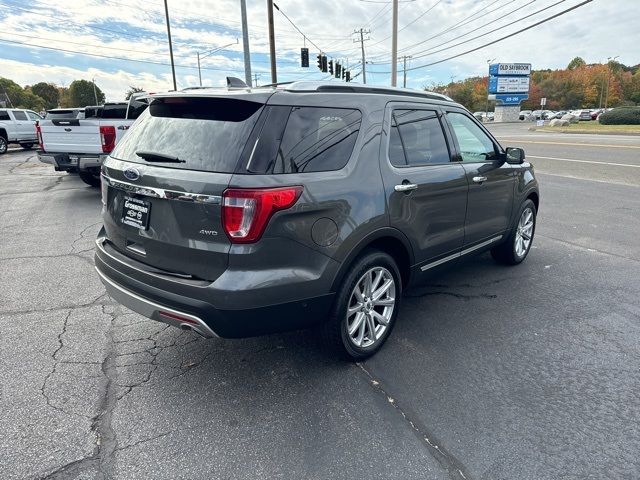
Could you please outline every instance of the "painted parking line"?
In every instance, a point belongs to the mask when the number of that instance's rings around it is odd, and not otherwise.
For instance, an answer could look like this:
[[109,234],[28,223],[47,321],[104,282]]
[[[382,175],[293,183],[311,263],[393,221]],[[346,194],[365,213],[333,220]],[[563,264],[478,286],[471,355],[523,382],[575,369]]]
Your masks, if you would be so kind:
[[592,147],[612,148],[635,149],[640,149],[640,145],[617,145],[603,144],[581,143],[555,142],[538,141],[522,140],[514,140],[520,143],[538,144],[559,145],[571,146]]
[[581,163],[596,164],[610,166],[616,166],[636,168],[640,168],[640,165],[626,164],[609,162],[605,162],[585,160],[571,159],[553,157],[539,156],[526,154],[526,158],[530,158],[545,159],[559,161],[574,162]]

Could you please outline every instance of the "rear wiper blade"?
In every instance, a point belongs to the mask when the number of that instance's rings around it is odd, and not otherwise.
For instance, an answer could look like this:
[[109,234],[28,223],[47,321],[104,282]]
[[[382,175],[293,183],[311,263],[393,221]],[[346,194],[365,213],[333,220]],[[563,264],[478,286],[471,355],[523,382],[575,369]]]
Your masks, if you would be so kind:
[[186,163],[186,161],[174,156],[164,154],[155,152],[145,151],[137,151],[136,155],[142,158],[146,161],[151,162],[179,163]]

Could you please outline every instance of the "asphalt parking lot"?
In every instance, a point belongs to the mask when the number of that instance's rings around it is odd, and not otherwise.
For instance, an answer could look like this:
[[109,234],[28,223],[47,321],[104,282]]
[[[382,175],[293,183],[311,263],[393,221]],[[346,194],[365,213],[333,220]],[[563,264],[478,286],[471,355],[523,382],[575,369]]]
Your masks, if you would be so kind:
[[500,267],[487,254],[470,260],[407,295],[395,331],[382,352],[362,364],[345,364],[326,355],[310,331],[242,340],[207,340],[142,318],[111,302],[93,269],[93,242],[100,225],[100,194],[73,176],[53,172],[50,166],[38,163],[34,153],[15,149],[0,157],[0,478],[87,479],[91,478],[368,479],[640,479],[640,137],[580,135],[530,132],[525,124],[490,126],[504,146],[523,146],[541,181],[541,208],[533,250],[520,267]]

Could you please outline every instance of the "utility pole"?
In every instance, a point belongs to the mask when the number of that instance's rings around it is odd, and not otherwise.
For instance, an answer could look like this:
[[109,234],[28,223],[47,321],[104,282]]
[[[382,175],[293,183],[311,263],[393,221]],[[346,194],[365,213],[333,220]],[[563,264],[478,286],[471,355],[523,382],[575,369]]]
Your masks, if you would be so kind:
[[249,41],[247,18],[246,0],[240,0],[241,6],[241,19],[242,23],[243,45],[244,58],[245,76],[246,85],[251,86],[252,75],[251,70],[251,63]]
[[[239,43],[238,39],[236,39],[236,42],[224,45],[220,47],[217,47],[207,52],[202,52],[202,56],[200,52],[197,52],[197,59],[199,79],[199,86],[203,87],[202,83],[201,68],[201,60],[219,51],[231,46]],[[250,85],[251,77],[249,77],[249,83],[246,85]]]
[[407,59],[411,59],[413,57],[411,56],[405,55],[401,57],[403,60],[403,87],[406,88],[406,84],[407,74],[406,75],[407,69]]
[[257,87],[258,87],[258,80],[260,76],[260,74],[256,73],[254,75],[253,73],[254,85],[252,86]]
[[398,0],[392,0],[393,7],[392,22],[392,46],[391,57],[392,61],[391,70],[391,86],[395,87],[397,84],[397,52],[398,18]]
[[173,87],[174,91],[177,90],[177,86],[175,73],[175,69],[173,53],[170,24],[169,14],[167,0],[164,0],[165,12],[166,21],[168,37],[170,56],[171,65],[173,82]]
[[[489,81],[490,79],[488,74],[487,81],[487,99],[486,103],[485,120],[489,119],[488,118],[489,98]],[[496,60],[496,58],[492,59],[487,59],[487,64],[490,66],[492,62]]]
[[267,0],[268,18],[269,41],[270,49],[271,78],[271,83],[276,84],[277,80],[276,61],[275,44],[274,21],[273,12],[273,0]]
[[608,71],[607,76],[606,92],[605,97],[605,103],[604,108],[606,109],[608,105],[608,99],[610,86],[611,66],[611,62],[620,57],[618,56],[614,56],[616,57],[608,57],[607,62]]
[[361,46],[362,62],[362,69],[363,83],[366,84],[366,62],[364,46],[364,41],[370,38],[364,38],[364,35],[368,35],[370,32],[370,30],[364,30],[362,27],[358,30],[354,30],[354,34],[359,34],[359,39],[354,39],[353,42],[354,43],[360,42]]
[[95,79],[94,77],[92,80],[94,94],[95,102],[96,107],[98,104],[98,100],[96,88]]

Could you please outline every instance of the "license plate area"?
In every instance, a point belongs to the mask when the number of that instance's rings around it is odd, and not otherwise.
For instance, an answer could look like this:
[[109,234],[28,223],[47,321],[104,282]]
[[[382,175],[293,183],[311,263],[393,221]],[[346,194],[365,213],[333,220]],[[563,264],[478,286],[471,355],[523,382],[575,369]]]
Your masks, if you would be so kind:
[[150,202],[140,199],[124,195],[121,222],[126,225],[142,230],[147,230],[149,222],[151,205]]

